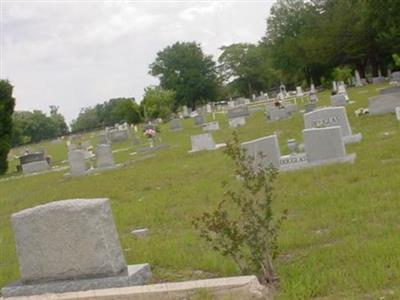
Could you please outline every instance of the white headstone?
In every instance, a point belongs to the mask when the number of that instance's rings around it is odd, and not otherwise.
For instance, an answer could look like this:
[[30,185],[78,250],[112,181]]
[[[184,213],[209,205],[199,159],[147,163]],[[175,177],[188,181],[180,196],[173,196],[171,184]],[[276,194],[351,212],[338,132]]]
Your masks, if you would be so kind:
[[363,85],[363,84],[361,80],[360,74],[359,74],[358,70],[355,70],[355,83],[356,87],[364,86]]
[[301,86],[297,86],[296,89],[296,96],[299,97],[303,97],[304,94],[302,90]]
[[349,123],[345,108],[343,107],[327,107],[310,112],[303,115],[304,119],[304,124],[306,129],[313,128],[322,128],[334,126],[340,126],[343,136],[348,136],[352,135],[352,131]]
[[395,111],[397,120],[399,120],[400,122],[400,106],[399,106],[395,108]]

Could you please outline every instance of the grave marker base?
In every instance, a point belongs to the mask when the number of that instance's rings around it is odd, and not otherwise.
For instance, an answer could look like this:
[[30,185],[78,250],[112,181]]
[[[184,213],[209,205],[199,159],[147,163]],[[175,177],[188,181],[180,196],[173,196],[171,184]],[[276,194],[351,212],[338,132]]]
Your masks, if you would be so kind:
[[5,299],[8,297],[27,296],[38,295],[52,293],[62,293],[83,291],[103,289],[125,287],[144,284],[152,275],[149,264],[128,265],[128,274],[119,276],[105,277],[92,278],[76,280],[68,280],[56,281],[34,284],[24,284],[17,282],[2,288],[2,294]]

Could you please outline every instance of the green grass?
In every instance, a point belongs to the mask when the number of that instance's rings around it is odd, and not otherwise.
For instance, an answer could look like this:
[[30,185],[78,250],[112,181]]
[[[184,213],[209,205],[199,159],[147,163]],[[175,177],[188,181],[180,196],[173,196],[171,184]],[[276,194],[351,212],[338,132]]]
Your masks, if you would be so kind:
[[[348,94],[356,103],[346,106],[353,132],[363,134],[363,142],[346,147],[348,153],[358,153],[355,165],[340,164],[280,174],[276,186],[274,209],[278,213],[287,208],[290,216],[282,228],[279,241],[281,254],[275,263],[282,283],[278,299],[378,299],[383,296],[387,299],[400,299],[400,221],[398,214],[400,207],[400,141],[398,137],[400,125],[393,114],[355,118],[353,111],[360,107],[367,107],[367,97],[377,94],[376,89],[385,85],[371,85],[367,87],[350,89]],[[128,263],[150,262],[155,282],[238,275],[238,270],[230,259],[222,257],[208,248],[191,225],[191,220],[202,212],[213,209],[224,193],[221,183],[224,179],[235,183],[230,162],[221,150],[188,154],[191,134],[201,133],[201,129],[192,127],[192,120],[185,120],[183,132],[170,133],[167,125],[161,125],[162,141],[172,146],[154,153],[155,157],[139,161],[124,168],[82,178],[63,178],[63,171],[0,182],[0,287],[19,279],[18,266],[10,223],[10,214],[43,203],[61,199],[109,197],[124,253]],[[301,141],[302,117],[299,113],[291,119],[272,123],[265,122],[263,113],[257,112],[249,118],[246,126],[237,130],[240,140],[244,141],[268,135],[278,130],[282,154],[288,153],[286,140],[293,137]],[[231,138],[232,131],[222,115],[216,114],[222,129],[213,135],[216,142],[221,143]],[[45,145],[55,161],[65,160],[67,151],[65,143]],[[148,227],[151,231],[149,238],[137,240],[129,233],[135,227]],[[146,154],[129,155],[134,149],[115,153],[114,157],[117,162],[137,159]],[[329,94],[325,92],[319,95],[321,105],[328,104]],[[129,142],[113,146],[114,149],[130,147]]]

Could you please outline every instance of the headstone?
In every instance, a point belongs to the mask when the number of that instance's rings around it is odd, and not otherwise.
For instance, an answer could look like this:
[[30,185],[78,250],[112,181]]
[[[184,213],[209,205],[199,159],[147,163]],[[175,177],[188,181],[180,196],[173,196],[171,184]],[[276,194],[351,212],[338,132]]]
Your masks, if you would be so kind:
[[125,141],[129,139],[129,133],[128,129],[124,129],[122,130],[118,129],[108,130],[109,140],[112,142],[118,142]]
[[335,95],[331,95],[331,105],[334,106],[343,106],[347,105],[347,100],[345,96],[346,95],[341,94],[337,94]]
[[97,143],[100,144],[108,144],[110,143],[110,139],[109,141],[107,134],[99,134],[97,138]]
[[400,122],[400,106],[399,106],[395,108],[395,111],[397,120],[399,120]]
[[289,115],[290,115],[298,111],[298,107],[297,104],[293,104],[292,103],[285,105],[285,107],[284,108]]
[[194,124],[194,125],[199,126],[203,124],[204,122],[204,117],[202,115],[198,115],[193,118]]
[[236,127],[244,126],[246,123],[246,118],[244,117],[234,117],[236,118],[232,118],[228,119],[230,129],[231,128],[238,128]]
[[243,106],[239,106],[232,109],[229,109],[227,115],[228,119],[230,119],[240,117],[245,117],[249,116],[249,111],[247,106],[241,105]]
[[203,126],[203,131],[215,131],[220,129],[219,126],[219,125],[218,121],[214,121],[212,122],[204,123]]
[[355,86],[358,87],[363,86],[363,84],[359,73],[358,70],[355,70]]
[[346,86],[345,86],[344,82],[340,81],[342,82],[339,82],[337,92],[338,94],[347,96]]
[[20,271],[21,281],[2,289],[3,297],[22,296],[49,293],[56,293],[108,288],[142,284],[151,274],[148,264],[135,266],[138,273],[133,275],[131,267],[127,267],[119,242],[117,233],[108,199],[75,199],[52,202],[21,211],[12,215],[11,220],[15,238]]
[[339,126],[343,135],[343,139],[345,143],[352,143],[359,142],[362,138],[361,134],[357,134],[353,135],[347,116],[346,111],[344,107],[327,107],[308,113],[304,113],[304,123],[306,129],[313,128],[322,128],[335,126]]
[[305,111],[306,113],[314,111],[316,107],[315,103],[309,103],[305,105]]
[[296,89],[296,96],[299,97],[303,97],[304,95],[303,91],[302,90],[301,86],[297,86]]
[[384,82],[383,78],[381,77],[373,77],[372,79],[372,83],[375,84],[376,84]]
[[281,84],[280,87],[280,92],[281,96],[283,99],[286,98],[287,94],[286,88],[284,84]]
[[369,98],[369,114],[374,115],[376,115],[388,113],[394,113],[397,106],[400,106],[400,93],[388,93],[390,94],[385,94]]
[[210,104],[208,104],[207,103],[206,108],[207,113],[212,113],[212,108]]
[[114,165],[113,157],[112,155],[111,146],[109,145],[104,144],[102,145],[97,145],[96,150],[96,154],[97,168],[104,168],[113,167]]
[[46,160],[42,160],[44,161],[36,161],[28,163],[22,165],[22,170],[24,174],[38,173],[41,172],[48,170],[51,168]]
[[216,145],[210,133],[205,133],[199,135],[191,136],[192,152],[194,152],[204,150],[212,150],[216,149]]
[[397,72],[392,72],[390,77],[391,79],[391,81],[395,81],[399,83],[400,81],[400,71],[395,71]]
[[315,94],[316,92],[315,86],[312,82],[310,89],[310,94]]
[[285,108],[272,108],[268,110],[266,114],[267,121],[276,121],[286,119],[290,117],[290,115]]
[[337,85],[336,81],[332,81],[332,90],[336,92],[337,90]]
[[304,144],[305,148],[308,162],[320,162],[320,161],[337,159],[346,157],[346,153],[344,143],[342,139],[342,134],[341,129],[338,125],[333,127],[305,129],[304,128],[303,133]]
[[390,87],[383,89],[380,90],[379,93],[381,95],[396,93],[400,93],[400,86],[393,86],[391,87]]
[[279,168],[280,151],[277,137],[276,135],[272,135],[242,143],[242,147],[246,150],[246,155],[252,158],[252,162],[254,170],[258,169],[260,165],[265,169],[271,165],[275,167],[275,168]]
[[189,111],[187,106],[183,106],[183,116],[184,118],[188,118],[190,115]]
[[170,130],[173,131],[177,131],[182,130],[181,122],[180,119],[172,119],[170,122]]
[[78,176],[85,175],[87,170],[86,166],[85,155],[83,150],[74,150],[69,152],[68,153],[68,160],[70,167],[70,176]]

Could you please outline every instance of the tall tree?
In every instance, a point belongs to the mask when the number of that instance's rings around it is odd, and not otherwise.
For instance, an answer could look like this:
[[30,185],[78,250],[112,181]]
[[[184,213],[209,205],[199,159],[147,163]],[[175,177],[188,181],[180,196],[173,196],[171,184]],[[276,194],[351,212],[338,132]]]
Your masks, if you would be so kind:
[[215,63],[210,56],[204,54],[199,44],[192,42],[178,42],[157,53],[156,60],[150,66],[150,74],[159,78],[161,87],[168,90],[172,90],[176,92],[176,100],[174,104],[174,109],[182,105],[186,105],[195,108],[196,104],[204,103],[216,100],[217,94],[217,76]]
[[168,119],[172,112],[172,106],[175,100],[175,92],[171,90],[165,90],[160,87],[155,87],[151,86],[145,89],[145,94],[142,101],[141,100],[141,105],[147,117],[154,119],[157,118]]
[[8,164],[7,157],[9,152],[11,148],[12,130],[12,115],[14,111],[15,103],[15,99],[12,97],[13,87],[8,81],[4,80],[0,80],[0,174],[4,174],[8,168]]

